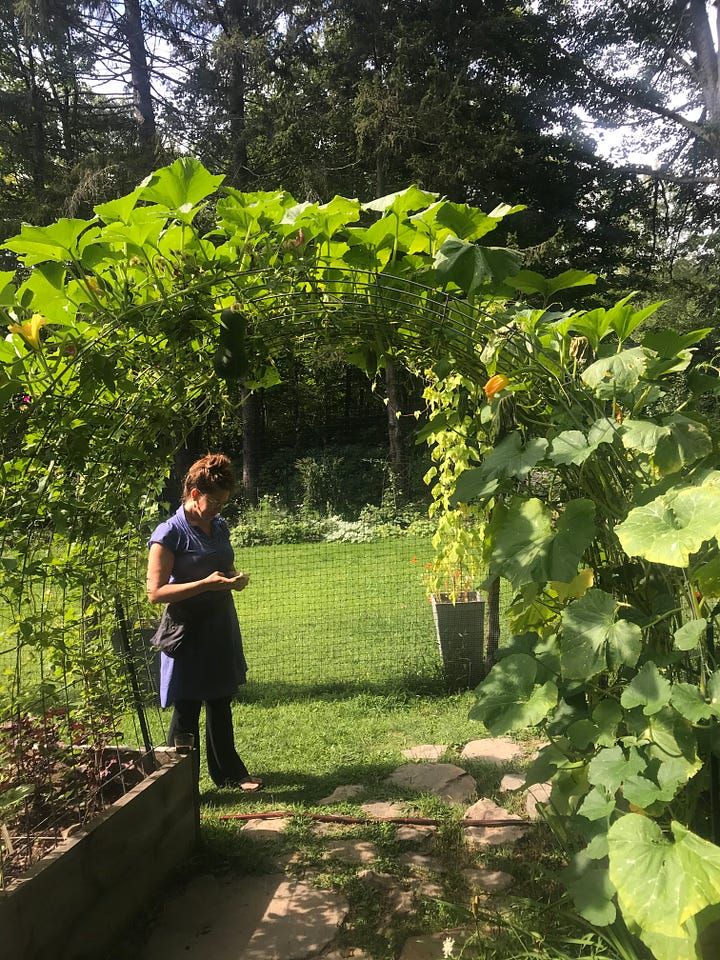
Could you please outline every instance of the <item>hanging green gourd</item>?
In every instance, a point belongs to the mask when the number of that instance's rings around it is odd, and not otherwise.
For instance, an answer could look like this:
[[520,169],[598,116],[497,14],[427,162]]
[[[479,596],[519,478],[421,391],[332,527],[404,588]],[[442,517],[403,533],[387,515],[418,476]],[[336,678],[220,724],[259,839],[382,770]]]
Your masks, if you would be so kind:
[[243,313],[241,304],[237,302],[223,310],[220,317],[220,330],[218,346],[213,359],[213,365],[217,376],[226,381],[246,378],[249,372],[249,367],[245,343],[246,331],[246,319]]

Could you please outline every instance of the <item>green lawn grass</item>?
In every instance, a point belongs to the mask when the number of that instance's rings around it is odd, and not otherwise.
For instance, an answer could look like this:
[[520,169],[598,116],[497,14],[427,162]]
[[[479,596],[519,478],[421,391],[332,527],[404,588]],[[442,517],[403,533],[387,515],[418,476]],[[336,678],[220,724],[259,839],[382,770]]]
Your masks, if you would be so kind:
[[236,599],[252,683],[285,682],[295,684],[385,682],[412,674],[431,675],[437,667],[438,655],[431,609],[422,582],[433,551],[428,539],[394,539],[373,543],[326,543],[247,548],[237,552],[236,565],[250,573],[250,585]]
[[[361,796],[332,810],[359,815],[362,801],[410,799],[409,793],[387,783],[391,770],[407,761],[402,750],[421,743],[444,745],[444,761],[459,764],[477,779],[479,794],[511,806],[514,802],[499,789],[504,768],[461,759],[462,745],[487,733],[482,725],[468,716],[475,697],[472,691],[448,692],[444,682],[431,612],[422,583],[432,550],[428,541],[391,540],[373,544],[321,544],[248,548],[238,551],[237,565],[251,574],[251,586],[236,598],[251,674],[233,706],[237,748],[252,773],[265,778],[265,790],[255,796],[218,788],[210,781],[203,756],[200,785],[202,846],[187,870],[252,872],[276,868],[273,857],[294,855],[292,871],[302,880],[305,869],[323,870],[319,882],[346,895],[352,915],[338,937],[342,946],[362,946],[378,960],[395,958],[405,937],[418,930],[433,931],[468,922],[469,891],[461,869],[472,866],[509,870],[516,879],[517,906],[511,907],[503,923],[526,923],[527,930],[573,937],[578,929],[560,925],[551,911],[557,912],[557,890],[546,873],[558,855],[536,831],[515,852],[497,847],[478,858],[463,845],[457,810],[429,795],[412,798],[420,815],[436,818],[441,825],[431,850],[442,866],[434,878],[442,887],[442,896],[419,904],[417,911],[384,933],[376,928],[378,904],[348,866],[323,862],[320,839],[311,831],[305,813],[328,811],[318,802],[342,784],[361,784]],[[524,953],[526,945],[535,943],[535,933],[513,932],[497,939],[498,952],[485,953],[489,943],[466,952],[467,957],[615,958],[613,954],[579,946],[563,951]],[[285,836],[263,850],[239,829],[243,823],[222,816],[284,809],[295,813]],[[406,880],[399,849],[387,824],[367,822],[352,829],[350,835],[376,844],[383,869]],[[153,744],[163,743],[170,713],[149,702],[143,706]],[[137,713],[131,709],[120,718],[126,742],[142,743]],[[140,924],[135,934],[141,944],[146,933]]]

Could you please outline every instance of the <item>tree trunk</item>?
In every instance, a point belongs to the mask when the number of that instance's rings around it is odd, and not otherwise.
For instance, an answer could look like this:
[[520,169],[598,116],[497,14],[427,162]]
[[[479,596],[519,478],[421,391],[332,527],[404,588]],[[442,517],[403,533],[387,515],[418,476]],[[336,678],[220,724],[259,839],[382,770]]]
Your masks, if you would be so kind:
[[226,5],[227,19],[227,27],[230,55],[228,102],[228,111],[230,130],[232,164],[228,177],[230,184],[241,188],[245,179],[247,168],[246,118],[246,83],[245,44],[250,11],[247,0],[228,0]]
[[146,52],[145,37],[139,0],[125,0],[124,32],[127,40],[130,63],[131,83],[141,145],[145,147],[154,146],[156,138],[156,127],[149,70]]
[[395,363],[391,356],[385,356],[385,383],[386,387],[389,452],[389,461],[392,474],[392,485],[396,500],[401,503],[405,500],[407,492],[406,473],[405,462],[400,424],[401,405],[400,400],[400,393]]
[[185,438],[182,446],[178,448],[174,456],[171,472],[163,492],[163,498],[169,501],[171,510],[175,511],[182,501],[183,481],[190,467],[202,454],[201,450],[202,446],[203,428],[200,424],[193,427]]
[[242,449],[243,462],[242,469],[242,481],[243,493],[248,503],[255,506],[258,501],[259,471],[261,459],[260,452],[262,433],[262,401],[260,395],[242,387],[242,404],[243,426]]
[[44,100],[36,79],[35,61],[32,46],[28,44],[27,51],[28,55],[25,82],[30,110],[29,109],[28,127],[31,133],[34,146],[32,154],[32,175],[34,194],[37,201],[41,204],[45,199],[46,178],[45,174],[47,161],[46,149],[45,116]]
[[500,592],[500,578],[495,578],[489,586],[487,594],[487,632],[485,662],[485,668],[488,673],[495,661],[499,645],[500,633],[500,614],[499,610]]

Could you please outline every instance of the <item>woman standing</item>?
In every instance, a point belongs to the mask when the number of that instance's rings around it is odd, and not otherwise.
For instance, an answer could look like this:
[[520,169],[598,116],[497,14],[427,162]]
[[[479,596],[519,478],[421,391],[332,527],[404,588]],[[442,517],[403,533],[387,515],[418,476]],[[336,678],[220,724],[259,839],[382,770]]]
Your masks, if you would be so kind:
[[235,749],[230,700],[245,680],[247,668],[232,592],[247,587],[249,575],[236,571],[228,526],[219,514],[229,498],[235,483],[230,461],[225,455],[209,454],[191,465],[183,484],[183,502],[175,514],[157,526],[150,538],[146,589],[151,603],[167,603],[158,633],[162,633],[170,625],[180,638],[176,650],[161,653],[161,705],[175,707],[168,733],[168,745],[174,745],[176,737],[194,735],[194,744],[199,748],[199,716],[203,702],[206,710],[206,751],[209,774],[216,785],[238,787],[246,791],[258,791],[263,783],[250,775]]

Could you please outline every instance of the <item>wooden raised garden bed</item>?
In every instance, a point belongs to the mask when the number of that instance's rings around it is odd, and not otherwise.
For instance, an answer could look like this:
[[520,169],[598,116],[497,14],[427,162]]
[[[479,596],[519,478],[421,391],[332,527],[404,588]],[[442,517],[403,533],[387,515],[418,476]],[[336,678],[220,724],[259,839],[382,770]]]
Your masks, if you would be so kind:
[[20,878],[11,882],[0,894],[0,954],[3,960],[98,960],[121,938],[123,931],[162,888],[166,880],[190,855],[199,838],[199,809],[192,757],[179,755],[169,748],[155,749],[157,769],[99,815],[53,849]]

